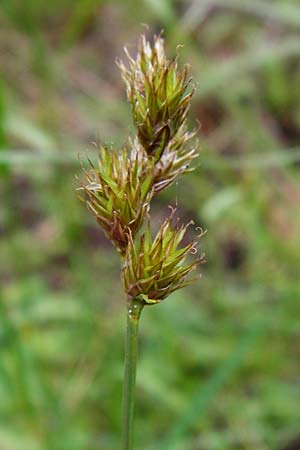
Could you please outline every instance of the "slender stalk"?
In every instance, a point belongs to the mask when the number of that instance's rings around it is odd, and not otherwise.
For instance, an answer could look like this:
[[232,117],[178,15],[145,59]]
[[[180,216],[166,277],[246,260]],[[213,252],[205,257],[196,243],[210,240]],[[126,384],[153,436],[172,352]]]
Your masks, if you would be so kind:
[[132,299],[128,305],[127,314],[127,327],[125,351],[125,367],[123,391],[122,426],[122,450],[133,450],[133,435],[135,396],[136,370],[137,358],[138,328],[140,315],[143,308],[143,303],[137,299]]

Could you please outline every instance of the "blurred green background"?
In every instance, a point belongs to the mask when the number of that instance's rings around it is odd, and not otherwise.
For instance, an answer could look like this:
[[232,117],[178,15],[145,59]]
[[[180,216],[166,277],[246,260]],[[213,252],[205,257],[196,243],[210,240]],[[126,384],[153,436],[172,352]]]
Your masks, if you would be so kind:
[[174,295],[163,304],[146,309],[142,316],[137,394],[136,450],[296,450],[300,448],[300,180],[300,5],[298,0],[144,0],[136,1],[63,0],[2,0],[0,4],[0,167],[2,207],[0,213],[1,312],[0,319],[0,450],[112,450],[119,448],[125,311],[117,256],[94,221],[74,195],[75,174],[80,172],[79,155],[92,148],[91,141],[121,144],[132,130],[131,116],[114,58],[123,56],[124,43],[133,52],[139,33],[164,31],[170,57],[178,44],[183,44],[180,61],[190,63],[197,89],[191,113],[191,127],[199,120],[201,156],[196,170],[158,197],[152,210],[157,222],[168,214],[168,205],[178,201],[180,216],[209,230],[201,244],[208,257],[201,282]]

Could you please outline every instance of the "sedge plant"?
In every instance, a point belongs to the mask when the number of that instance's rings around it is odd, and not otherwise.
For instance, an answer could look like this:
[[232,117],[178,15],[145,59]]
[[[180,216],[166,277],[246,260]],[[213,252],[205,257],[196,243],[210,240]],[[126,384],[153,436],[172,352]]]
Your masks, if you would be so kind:
[[190,243],[186,236],[187,228],[192,222],[185,225],[175,219],[175,208],[161,226],[154,237],[151,230],[150,205],[152,198],[173,183],[181,175],[193,169],[189,165],[198,155],[195,142],[195,132],[188,131],[187,116],[194,90],[188,72],[188,67],[178,68],[178,54],[171,60],[167,59],[163,38],[156,35],[150,43],[144,35],[140,37],[136,58],[131,57],[126,48],[127,64],[117,61],[125,84],[135,128],[135,133],[120,150],[104,145],[99,146],[97,163],[89,162],[88,167],[84,168],[78,191],[81,198],[119,254],[122,268],[121,274],[127,305],[127,328],[125,352],[125,368],[123,394],[122,423],[122,450],[133,450],[133,432],[138,330],[140,316],[144,307],[162,302],[173,292],[190,284],[199,277],[190,275],[205,260],[203,255],[196,256],[201,232]]

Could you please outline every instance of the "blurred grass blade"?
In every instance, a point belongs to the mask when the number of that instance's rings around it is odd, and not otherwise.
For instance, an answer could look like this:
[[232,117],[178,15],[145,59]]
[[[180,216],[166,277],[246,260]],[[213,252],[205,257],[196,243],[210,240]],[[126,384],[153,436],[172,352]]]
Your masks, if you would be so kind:
[[46,152],[42,150],[33,150],[35,151],[21,149],[19,150],[10,150],[4,149],[0,154],[0,165],[6,164],[12,166],[20,166],[36,164],[44,164],[48,163],[59,164],[74,164],[79,165],[78,153],[71,154],[69,151],[64,153],[57,150],[53,150],[52,152]]
[[169,26],[174,25],[175,22],[176,24],[176,18],[172,4],[173,2],[169,0],[144,0],[144,2],[155,14],[162,22],[165,26]]
[[[5,92],[3,84],[1,77],[0,78],[0,155],[6,145],[5,127],[6,125],[6,108],[4,96],[4,92]],[[1,164],[0,169],[0,174],[4,174],[7,173],[8,165],[4,163],[5,164]]]
[[46,153],[51,152],[54,146],[54,141],[48,133],[37,126],[22,114],[16,110],[12,110],[7,116],[7,120],[6,127],[9,134],[16,138],[20,141],[25,143],[34,148],[40,149],[40,153]]
[[201,417],[222,387],[232,379],[238,369],[242,366],[244,358],[255,344],[257,340],[262,334],[263,326],[257,325],[247,333],[241,340],[237,347],[232,353],[216,371],[202,388],[200,392],[196,391],[192,397],[186,412],[182,414],[178,421],[174,423],[170,431],[164,440],[160,444],[156,443],[155,450],[183,450],[187,447],[182,443],[185,437],[193,426]]
[[105,2],[102,0],[82,0],[74,3],[74,9],[71,16],[68,21],[65,27],[64,33],[62,37],[63,47],[68,47],[73,45],[80,37],[84,32],[88,26],[93,20],[93,18],[96,14],[96,9]]
[[298,4],[286,1],[276,2],[271,2],[264,0],[250,0],[246,1],[242,0],[213,0],[214,4],[239,11],[249,13],[268,21],[276,21],[284,25],[300,28],[300,8]]
[[224,214],[238,203],[242,198],[242,193],[238,187],[228,187],[221,190],[210,197],[205,201],[201,209],[200,216],[204,218],[207,222],[211,223],[221,218]]
[[[205,168],[212,168],[216,170],[255,169],[274,167],[282,167],[291,165],[300,161],[300,147],[295,147],[271,151],[265,151],[264,154],[257,154],[248,156],[220,157],[212,156],[207,154],[200,165]],[[3,149],[0,153],[0,166],[3,165],[14,167],[37,164],[37,165],[49,163],[56,164],[66,164],[79,166],[79,156],[80,152],[66,150],[65,152],[54,149],[50,152],[46,152],[42,150],[28,150],[22,149],[18,150],[12,149]],[[93,161],[94,159],[92,154],[89,158]]]
[[210,64],[206,71],[202,70],[201,82],[195,93],[196,97],[200,97],[214,91],[227,83],[233,84],[234,79],[240,78],[247,73],[273,63],[277,61],[300,55],[300,39],[297,37],[289,37],[276,43],[268,44],[264,42],[255,42],[255,50],[248,51],[226,60],[220,65],[220,61]]
[[215,157],[207,156],[205,160],[203,160],[202,165],[206,168],[213,168],[214,170],[243,169],[260,169],[274,167],[282,167],[294,164],[300,161],[300,147],[295,147],[293,148],[287,148],[274,151],[266,151],[262,154],[256,154],[243,156],[239,156]]
[[5,146],[5,120],[6,116],[5,111],[4,90],[4,89],[1,78],[0,79],[0,150],[2,150]]
[[32,393],[29,387],[31,383],[32,379],[27,357],[16,329],[11,321],[7,311],[7,309],[3,303],[2,299],[0,299],[0,323],[3,336],[2,337],[7,343],[5,350],[9,349],[10,355],[14,363],[13,376],[15,380],[14,387],[15,398],[11,400],[19,401],[21,405],[27,409],[30,414],[34,414],[35,406],[31,395]]
[[294,3],[282,2],[270,2],[263,0],[253,0],[249,1],[239,0],[203,0],[200,2],[199,0],[195,0],[188,9],[182,20],[182,24],[186,30],[190,32],[194,30],[202,19],[203,15],[203,10],[213,7],[221,7],[232,10],[254,15],[264,20],[277,22],[285,26],[300,28],[300,7]]

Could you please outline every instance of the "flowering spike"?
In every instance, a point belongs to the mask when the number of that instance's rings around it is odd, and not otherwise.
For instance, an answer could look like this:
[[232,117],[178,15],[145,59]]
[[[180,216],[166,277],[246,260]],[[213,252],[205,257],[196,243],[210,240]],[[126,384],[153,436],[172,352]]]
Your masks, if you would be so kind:
[[161,301],[173,291],[182,287],[190,282],[188,275],[203,259],[202,257],[189,264],[184,264],[187,254],[196,252],[195,241],[182,248],[178,248],[186,232],[187,226],[172,225],[172,218],[175,212],[163,223],[154,240],[152,241],[149,223],[141,237],[137,233],[149,211],[149,204],[154,195],[170,185],[183,173],[191,171],[190,164],[198,155],[193,142],[195,132],[188,132],[186,118],[193,93],[190,83],[187,66],[178,69],[177,56],[171,60],[167,59],[164,47],[164,41],[161,36],[155,36],[152,43],[146,40],[145,36],[141,36],[136,59],[132,58],[125,48],[129,65],[128,69],[121,61],[119,65],[126,85],[128,99],[131,104],[136,134],[121,151],[101,145],[99,149],[98,165],[88,160],[90,165],[89,169],[84,169],[84,178],[79,189],[80,196],[121,255],[126,258],[122,276],[127,297],[132,298],[137,295],[148,299],[146,303]]
[[127,91],[127,96],[132,107],[133,117],[139,141],[149,156],[153,156],[156,162],[160,160],[166,148],[185,122],[194,90],[190,85],[191,79],[188,78],[188,69],[186,65],[182,70],[178,69],[177,57],[171,60],[167,59],[164,47],[164,41],[161,36],[155,36],[152,46],[143,35],[139,40],[138,53],[135,61],[126,50],[129,64],[129,69],[122,62],[118,62]]
[[112,242],[120,253],[124,256],[128,243],[128,234],[134,236],[142,224],[145,216],[149,209],[149,203],[153,195],[152,182],[152,166],[142,153],[133,148],[130,152],[125,146],[119,153],[114,149],[109,149],[104,146],[100,146],[99,151],[97,168],[90,161],[90,166],[89,170],[84,169],[85,178],[81,183],[81,187],[78,188],[79,192],[84,194],[79,196],[86,204],[88,209],[95,217],[107,236]]
[[[122,276],[124,287],[129,301],[133,298],[138,298],[147,304],[158,303],[167,297],[170,293],[191,283],[193,279],[189,278],[190,273],[200,264],[204,262],[204,256],[200,254],[199,258],[189,263],[185,262],[190,253],[195,253],[198,239],[180,248],[178,248],[185,235],[188,225],[177,227],[172,225],[173,212],[170,217],[164,221],[153,241],[150,236],[149,223],[146,230],[139,238],[134,240],[130,236],[128,248],[126,253]],[[135,255],[139,255],[138,259]]]

